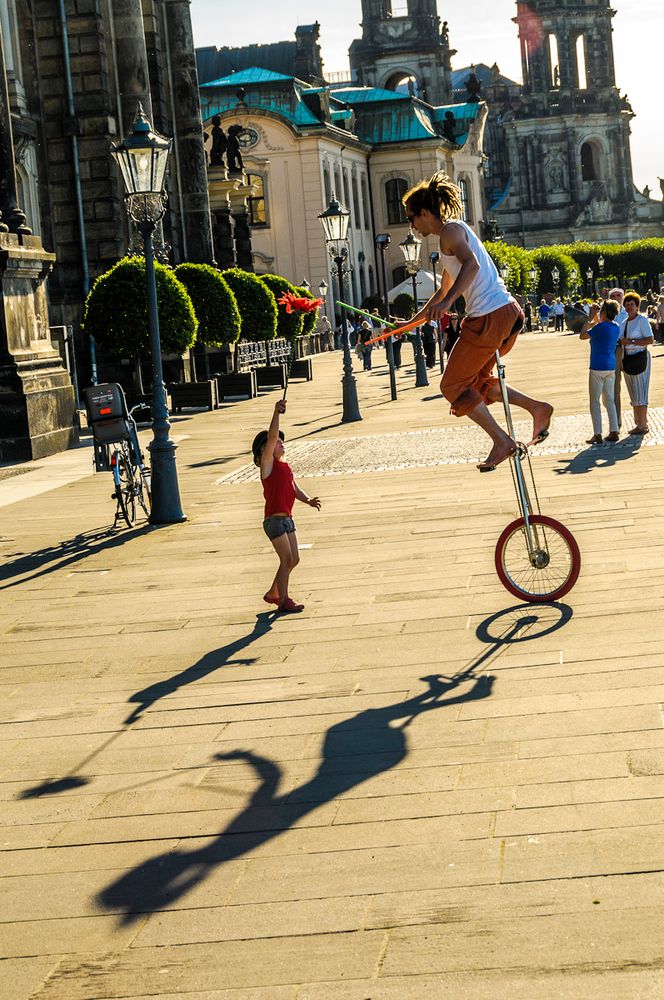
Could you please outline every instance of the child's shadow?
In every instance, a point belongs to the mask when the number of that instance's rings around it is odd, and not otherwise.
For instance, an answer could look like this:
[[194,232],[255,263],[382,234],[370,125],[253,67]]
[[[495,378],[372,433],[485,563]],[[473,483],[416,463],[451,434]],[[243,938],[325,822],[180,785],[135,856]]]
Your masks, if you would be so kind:
[[609,444],[595,445],[583,450],[571,459],[564,459],[560,460],[561,467],[554,469],[556,474],[581,474],[588,473],[596,469],[606,468],[614,465],[618,462],[631,458],[640,448],[643,442],[641,437],[634,436],[616,444]]

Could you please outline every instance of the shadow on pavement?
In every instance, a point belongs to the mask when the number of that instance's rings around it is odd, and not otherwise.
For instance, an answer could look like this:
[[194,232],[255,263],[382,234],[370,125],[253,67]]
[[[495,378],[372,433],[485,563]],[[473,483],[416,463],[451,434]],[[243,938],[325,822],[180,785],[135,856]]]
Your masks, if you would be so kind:
[[[423,713],[490,697],[494,679],[492,675],[475,676],[477,668],[513,643],[540,637],[561,627],[571,618],[572,610],[564,604],[518,606],[490,617],[478,625],[476,636],[490,646],[480,656],[451,676],[431,675],[420,678],[427,687],[414,696],[383,707],[363,710],[330,728],[324,737],[318,770],[310,780],[289,792],[278,792],[282,774],[278,764],[249,750],[239,748],[215,755],[215,761],[244,760],[254,769],[259,785],[244,807],[215,839],[196,851],[166,851],[127,871],[101,891],[95,902],[103,910],[120,914],[120,922],[127,925],[143,914],[166,908],[207,877],[215,867],[241,857],[280,835],[312,811],[377,775],[387,772],[405,759],[408,753],[407,729]],[[473,686],[457,694],[459,688],[467,683]]]
[[561,467],[553,469],[556,474],[581,474],[588,473],[596,469],[604,469],[631,458],[640,449],[643,442],[643,438],[634,436],[615,444],[606,443],[598,445],[593,445],[583,450],[571,459],[559,459]]
[[120,546],[156,528],[146,522],[143,525],[129,529],[114,529],[110,526],[86,531],[58,544],[27,553],[20,552],[16,553],[0,566],[0,587],[0,591],[38,578],[49,573],[66,568],[102,551]]

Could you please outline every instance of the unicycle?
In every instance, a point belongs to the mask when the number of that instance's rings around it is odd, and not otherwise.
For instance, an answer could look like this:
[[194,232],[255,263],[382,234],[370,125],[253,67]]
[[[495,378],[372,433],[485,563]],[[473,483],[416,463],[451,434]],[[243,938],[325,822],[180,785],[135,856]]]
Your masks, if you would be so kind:
[[[495,567],[501,583],[514,596],[530,602],[554,601],[566,595],[576,583],[580,570],[580,552],[577,542],[569,530],[558,521],[541,513],[528,447],[518,441],[516,450],[510,458],[510,464],[520,516],[506,527],[498,539],[495,552]],[[496,355],[498,375],[505,414],[508,434],[516,441],[507,394],[504,365],[497,350]]]

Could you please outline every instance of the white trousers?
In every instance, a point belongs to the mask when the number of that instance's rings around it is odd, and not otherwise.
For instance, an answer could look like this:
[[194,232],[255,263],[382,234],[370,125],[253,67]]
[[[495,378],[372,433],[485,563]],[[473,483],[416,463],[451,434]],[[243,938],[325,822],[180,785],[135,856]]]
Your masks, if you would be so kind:
[[601,371],[590,369],[589,374],[589,386],[590,408],[594,435],[602,435],[602,416],[600,403],[601,399],[607,412],[610,432],[617,432],[619,428],[617,413],[614,396],[615,384],[615,370]]

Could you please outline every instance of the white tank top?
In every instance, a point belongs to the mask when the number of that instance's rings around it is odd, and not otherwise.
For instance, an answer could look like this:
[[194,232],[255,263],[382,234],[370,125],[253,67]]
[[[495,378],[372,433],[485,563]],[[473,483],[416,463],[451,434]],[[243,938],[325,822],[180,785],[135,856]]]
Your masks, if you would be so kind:
[[[466,315],[470,317],[485,316],[514,301],[488,252],[473,230],[462,220],[451,220],[444,225],[453,223],[463,228],[466,233],[469,245],[480,265],[480,269],[470,286],[462,293],[466,304]],[[441,266],[455,281],[463,264],[456,256],[444,255],[441,245]],[[442,243],[444,226],[440,233]]]

